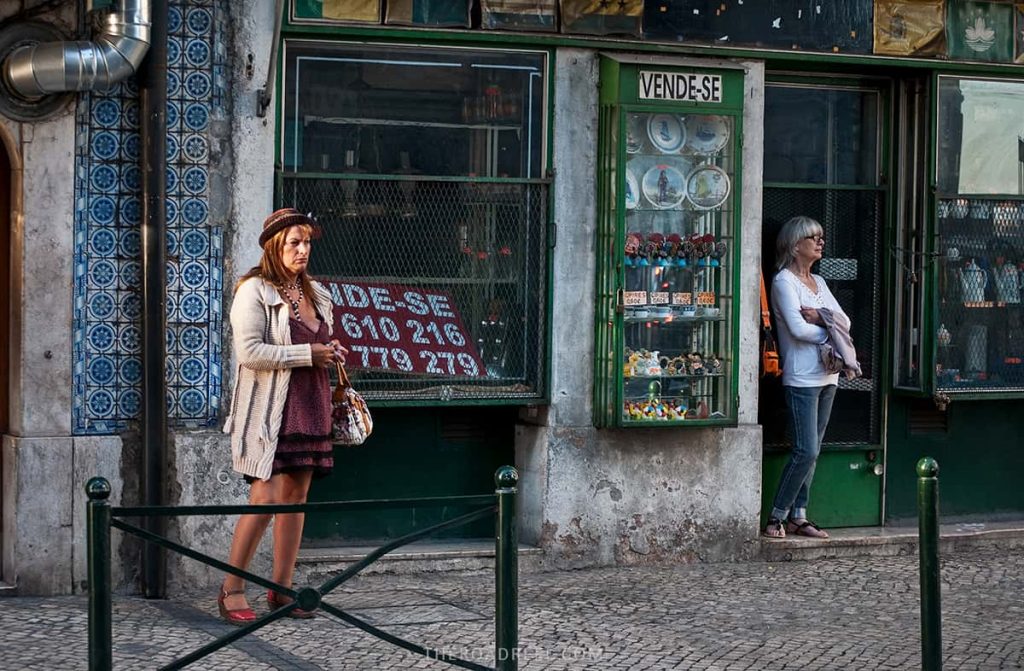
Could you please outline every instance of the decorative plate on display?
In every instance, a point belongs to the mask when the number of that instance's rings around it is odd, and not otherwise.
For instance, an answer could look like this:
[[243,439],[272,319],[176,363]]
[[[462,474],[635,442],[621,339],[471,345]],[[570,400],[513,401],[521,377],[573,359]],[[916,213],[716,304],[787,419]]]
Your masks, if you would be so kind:
[[635,209],[639,203],[640,193],[637,180],[631,171],[627,168],[626,172],[625,197],[625,208],[628,210]]
[[711,210],[719,207],[725,202],[729,195],[731,186],[730,180],[725,171],[715,165],[703,165],[690,172],[686,179],[686,195],[692,205],[698,210]]
[[685,197],[686,193],[685,180],[682,173],[670,165],[660,164],[653,167],[646,172],[642,181],[642,191],[647,200],[657,209],[670,209],[679,206]]
[[710,155],[716,154],[726,146],[730,137],[729,126],[725,117],[714,115],[689,115],[685,117],[684,125],[686,137],[686,147],[695,154]]
[[676,153],[683,146],[686,140],[686,131],[678,116],[667,114],[656,114],[649,117],[647,125],[647,134],[653,145],[664,153]]
[[643,120],[640,115],[632,114],[627,118],[626,129],[626,153],[633,154],[640,152],[643,146],[643,139],[644,135]]

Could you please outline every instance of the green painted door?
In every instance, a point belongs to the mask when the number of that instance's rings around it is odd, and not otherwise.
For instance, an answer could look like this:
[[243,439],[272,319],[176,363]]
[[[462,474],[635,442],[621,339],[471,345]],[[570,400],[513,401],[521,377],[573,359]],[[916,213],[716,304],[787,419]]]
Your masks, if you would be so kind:
[[[378,408],[373,410],[374,432],[364,445],[357,447],[336,447],[334,472],[328,477],[312,484],[310,501],[454,496],[494,493],[493,475],[497,467],[514,462],[514,427],[518,409],[514,407],[469,406],[458,408]],[[396,537],[465,513],[469,510],[456,506],[307,514],[304,536],[315,544],[333,544],[356,540],[376,540]],[[493,520],[484,519],[473,524],[442,532],[437,537],[493,537]]]
[[[791,79],[772,82],[766,87],[762,248],[763,271],[769,290],[774,272],[775,240],[782,225],[792,216],[807,215],[821,222],[826,237],[824,258],[815,267],[852,320],[852,333],[864,375],[856,380],[841,379],[812,488],[808,516],[825,527],[877,525],[881,523],[882,479],[881,407],[882,359],[882,240],[888,197],[883,138],[888,89],[885,83],[855,80],[841,82]],[[762,518],[766,520],[789,449],[783,392],[780,380],[767,378],[760,383],[759,420],[764,430]]]
[[1024,509],[1024,449],[1024,401],[1017,399],[985,400],[953,400],[944,412],[938,410],[931,398],[913,398],[893,395],[888,402],[887,441],[887,491],[886,520],[893,523],[910,522],[917,516],[915,462],[925,455],[934,458],[940,466],[940,513],[947,518],[1021,519]]

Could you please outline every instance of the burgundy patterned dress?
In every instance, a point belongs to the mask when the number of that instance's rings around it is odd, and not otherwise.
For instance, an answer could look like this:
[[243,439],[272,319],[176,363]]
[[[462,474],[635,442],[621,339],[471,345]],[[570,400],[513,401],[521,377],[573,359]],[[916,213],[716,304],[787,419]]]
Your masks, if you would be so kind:
[[[314,479],[329,475],[333,467],[333,454],[331,416],[332,409],[330,380],[326,369],[317,367],[292,368],[282,421],[271,474],[308,469],[312,470]],[[320,319],[318,329],[315,333],[303,322],[293,316],[290,321],[291,344],[325,343],[330,339],[326,323]]]

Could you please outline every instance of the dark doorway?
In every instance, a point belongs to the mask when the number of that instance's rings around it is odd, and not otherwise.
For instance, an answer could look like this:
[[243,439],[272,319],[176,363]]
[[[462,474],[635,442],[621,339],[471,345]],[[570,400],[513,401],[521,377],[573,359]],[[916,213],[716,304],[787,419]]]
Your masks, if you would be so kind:
[[[812,270],[824,278],[853,323],[852,333],[864,375],[856,380],[841,379],[815,478],[812,504],[814,519],[828,526],[876,525],[881,523],[882,461],[881,432],[882,242],[888,196],[883,147],[884,125],[888,84],[858,80],[807,81],[770,83],[766,88],[765,123],[762,269],[769,292],[775,271],[775,239],[783,224],[793,216],[804,215],[819,220],[825,232],[825,256]],[[765,444],[763,512],[770,504],[789,449],[783,391],[779,378],[765,378],[760,385],[759,412]]]

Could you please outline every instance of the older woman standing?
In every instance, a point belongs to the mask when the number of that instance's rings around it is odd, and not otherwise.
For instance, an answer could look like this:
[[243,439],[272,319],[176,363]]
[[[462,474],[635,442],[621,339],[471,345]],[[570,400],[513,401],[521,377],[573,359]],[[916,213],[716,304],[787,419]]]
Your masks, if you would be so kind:
[[[329,292],[307,274],[313,234],[319,230],[313,220],[290,207],[275,211],[265,220],[259,242],[263,250],[259,264],[246,273],[236,285],[230,317],[238,365],[231,410],[223,431],[231,434],[233,468],[250,483],[250,504],[290,504],[305,503],[312,478],[327,475],[333,467],[331,436],[331,390],[327,370],[338,362],[344,363],[347,351],[333,338],[333,305]],[[243,515],[238,519],[227,562],[243,570],[248,567],[269,524],[274,519],[273,558],[273,581],[290,588],[304,523],[304,514],[291,513],[274,515]],[[246,624],[257,617],[246,601],[243,579],[228,575],[217,598],[221,616],[231,624]],[[285,605],[292,600],[271,590],[266,597],[271,608]],[[294,617],[313,617],[311,613],[296,608],[288,614]]]
[[848,330],[849,320],[821,276],[811,273],[811,266],[823,257],[824,232],[818,221],[800,215],[785,222],[777,238],[777,272],[772,285],[772,304],[777,326],[779,350],[783,366],[782,380],[794,448],[783,470],[764,535],[782,539],[787,533],[818,538],[827,538],[828,534],[806,518],[810,487],[837,389],[838,373],[829,373],[820,359],[818,345],[826,341],[827,333],[820,309],[826,309]]

